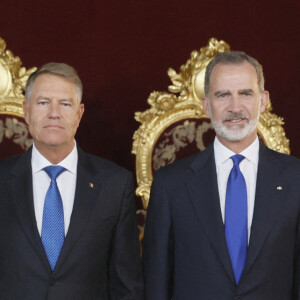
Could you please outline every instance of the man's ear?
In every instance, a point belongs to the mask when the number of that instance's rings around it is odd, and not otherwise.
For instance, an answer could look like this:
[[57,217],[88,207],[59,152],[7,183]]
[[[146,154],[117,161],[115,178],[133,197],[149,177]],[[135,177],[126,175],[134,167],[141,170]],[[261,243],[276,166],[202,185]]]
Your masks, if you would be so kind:
[[267,105],[268,105],[269,99],[269,93],[268,91],[264,91],[261,95],[261,99],[260,112],[262,113],[264,112]]
[[78,112],[79,114],[79,122],[80,122],[85,109],[84,106],[84,104],[82,103],[80,103]]

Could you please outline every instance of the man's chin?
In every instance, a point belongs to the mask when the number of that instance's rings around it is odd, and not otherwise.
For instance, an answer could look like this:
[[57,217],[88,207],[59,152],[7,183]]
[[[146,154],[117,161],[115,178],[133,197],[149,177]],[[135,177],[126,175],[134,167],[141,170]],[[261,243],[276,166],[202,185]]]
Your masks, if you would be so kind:
[[44,147],[46,147],[53,148],[62,146],[66,144],[67,144],[66,140],[62,138],[60,140],[57,136],[55,137],[48,137],[47,139],[43,139],[35,140],[35,144],[38,144]]
[[251,133],[248,128],[245,128],[245,126],[236,126],[231,126],[231,128],[230,129],[226,127],[216,129],[216,133],[220,136],[227,140],[231,142],[238,142],[244,139],[250,135]]
[[212,121],[214,129],[219,136],[231,142],[238,142],[246,138],[252,134],[256,129],[258,120],[251,120],[249,123],[245,124],[226,124],[219,122]]

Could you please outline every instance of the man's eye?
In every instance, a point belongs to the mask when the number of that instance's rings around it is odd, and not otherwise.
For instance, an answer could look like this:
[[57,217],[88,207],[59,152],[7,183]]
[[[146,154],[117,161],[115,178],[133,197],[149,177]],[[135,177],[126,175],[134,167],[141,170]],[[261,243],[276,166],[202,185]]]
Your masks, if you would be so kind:
[[46,105],[47,103],[47,101],[40,101],[39,100],[38,105]]
[[253,94],[250,92],[243,92],[242,95],[245,96],[251,96]]
[[226,93],[222,94],[220,94],[219,93],[218,98],[226,98],[227,95],[228,97],[228,94]]
[[65,107],[67,107],[71,106],[71,104],[67,102],[62,102],[61,105]]

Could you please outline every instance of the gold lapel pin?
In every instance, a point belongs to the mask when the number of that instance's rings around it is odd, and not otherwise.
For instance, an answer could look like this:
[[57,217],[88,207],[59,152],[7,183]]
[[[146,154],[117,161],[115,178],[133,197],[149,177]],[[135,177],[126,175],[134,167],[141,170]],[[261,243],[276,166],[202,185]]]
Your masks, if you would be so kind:
[[277,186],[277,190],[282,190],[283,189],[282,186]]
[[89,186],[92,188],[94,188],[94,184],[93,183],[89,183]]

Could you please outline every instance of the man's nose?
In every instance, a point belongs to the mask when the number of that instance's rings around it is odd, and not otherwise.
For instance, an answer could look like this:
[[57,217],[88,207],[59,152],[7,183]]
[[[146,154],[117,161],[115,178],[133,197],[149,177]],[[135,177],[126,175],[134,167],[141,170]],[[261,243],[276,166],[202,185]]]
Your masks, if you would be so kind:
[[59,107],[60,109],[59,103],[52,102],[49,108],[49,116],[52,118],[58,118],[60,115],[60,111]]
[[228,110],[234,112],[239,112],[243,110],[243,105],[241,100],[239,96],[238,98],[238,95],[233,95],[230,100],[230,104],[229,105]]

